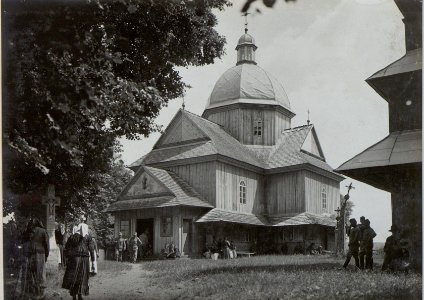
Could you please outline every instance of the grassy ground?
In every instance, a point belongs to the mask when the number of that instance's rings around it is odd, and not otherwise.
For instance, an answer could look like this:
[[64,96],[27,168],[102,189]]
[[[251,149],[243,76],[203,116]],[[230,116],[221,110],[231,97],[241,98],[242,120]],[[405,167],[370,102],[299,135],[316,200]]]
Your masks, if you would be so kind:
[[144,263],[144,269],[149,271],[150,277],[158,289],[166,288],[180,290],[176,298],[187,299],[197,298],[216,299],[280,299],[421,299],[422,277],[416,274],[386,274],[379,271],[371,272],[357,272],[352,269],[346,270],[339,270],[340,262],[329,256],[259,256],[261,257],[243,258],[232,260],[191,260],[183,259],[171,261],[157,261]]
[[[343,259],[336,259],[328,255],[318,256],[302,256],[262,256],[230,260],[186,259],[146,261],[137,264],[123,263],[111,261],[100,261],[98,265],[98,275],[90,279],[90,295],[85,299],[228,299],[414,299],[421,299],[422,277],[418,274],[387,274],[380,271],[368,272],[355,271],[351,263],[349,270],[339,270]],[[60,288],[64,271],[53,268],[47,269],[47,299],[70,299],[67,291]]]

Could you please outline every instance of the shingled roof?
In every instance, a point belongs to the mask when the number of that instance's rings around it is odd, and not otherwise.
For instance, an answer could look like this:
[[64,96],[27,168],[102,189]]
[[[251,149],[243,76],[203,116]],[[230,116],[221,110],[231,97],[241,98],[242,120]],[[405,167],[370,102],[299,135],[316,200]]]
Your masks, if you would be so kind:
[[307,212],[304,212],[293,217],[283,220],[278,223],[273,225],[274,226],[278,226],[282,227],[287,226],[310,225],[321,225],[325,226],[334,227],[336,226],[336,220],[327,215],[323,215],[315,214]]
[[184,145],[180,145],[177,147],[161,147],[154,149],[141,160],[138,160],[134,163],[129,166],[134,167],[144,164],[150,164],[204,156],[218,154],[240,161],[244,162],[257,167],[262,167],[263,163],[245,146],[229,134],[219,125],[194,114],[181,109],[179,113],[189,118],[210,140],[205,141],[201,141]]
[[312,154],[302,150],[302,146],[309,133],[313,130],[313,125],[307,125],[285,130],[281,134],[276,144],[277,145],[271,146],[244,145],[224,130],[221,126],[217,124],[187,111],[181,110],[178,112],[193,122],[193,124],[207,136],[209,140],[203,140],[171,147],[159,147],[154,149],[142,158],[130,165],[133,169],[141,165],[148,165],[191,158],[202,157],[212,155],[220,155],[261,168],[265,170],[308,164],[337,175],[329,165],[325,162],[324,158]]
[[250,213],[246,213],[230,211],[223,210],[215,208],[211,210],[204,215],[196,221],[197,223],[218,222],[226,222],[242,224],[255,225],[269,225],[265,217],[256,215]]
[[343,164],[336,170],[343,173],[348,173],[349,170],[379,167],[383,167],[395,165],[400,165],[410,163],[422,163],[422,132],[421,128],[416,130],[409,130],[393,132],[382,140],[368,148]]
[[[106,210],[107,212],[134,209],[158,207],[177,206],[190,206],[208,208],[214,208],[206,200],[187,183],[179,177],[173,172],[151,167],[144,166],[137,172],[139,173],[145,171],[151,175],[168,189],[169,189],[170,195],[151,195],[137,197],[129,199],[123,198],[111,204]],[[132,181],[128,184],[131,185]]]

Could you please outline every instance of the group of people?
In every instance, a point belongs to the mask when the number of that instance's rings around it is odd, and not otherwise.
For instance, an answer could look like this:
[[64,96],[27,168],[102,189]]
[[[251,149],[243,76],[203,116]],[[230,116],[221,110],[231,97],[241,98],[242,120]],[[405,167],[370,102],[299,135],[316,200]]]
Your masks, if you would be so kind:
[[[87,224],[85,222],[85,217],[81,217],[79,224],[73,227],[72,234],[68,238],[63,224],[59,226],[55,233],[56,242],[59,249],[59,266],[65,268],[65,271],[61,288],[68,289],[73,299],[82,299],[82,295],[89,295],[89,287],[88,282],[90,273],[97,272],[97,260],[98,256],[96,243],[89,233]],[[49,236],[42,223],[38,218],[30,218],[27,224],[26,229],[22,235],[21,247],[22,253],[18,281],[15,292],[15,298],[22,299],[45,299],[46,277],[46,262],[50,253],[50,249]]]
[[363,270],[373,270],[373,240],[376,235],[375,231],[370,227],[370,221],[363,216],[360,216],[360,224],[357,224],[357,220],[353,218],[349,220],[350,224],[347,227],[346,233],[349,238],[348,247],[348,251],[346,259],[343,268],[347,268],[348,265],[352,257],[354,258],[356,268]]
[[115,242],[115,257],[116,261],[123,261],[123,255],[128,249],[129,253],[131,262],[136,263],[138,257],[146,256],[149,252],[149,246],[148,231],[146,230],[139,236],[137,236],[137,232],[134,232],[132,236],[128,239],[123,238],[122,232],[119,232],[118,237]]
[[214,237],[212,243],[212,244],[207,246],[205,251],[203,252],[203,256],[206,258],[210,258],[215,259],[219,257],[226,259],[230,259],[237,258],[237,254],[236,247],[233,241],[229,241],[228,237],[224,237],[224,239],[219,239],[217,242]]
[[[348,251],[346,259],[343,268],[347,267],[352,257],[354,258],[356,268],[363,270],[373,270],[373,240],[376,235],[375,231],[370,226],[370,221],[362,216],[360,219],[360,224],[358,224],[355,218],[349,220],[350,224],[347,229],[347,235],[349,236]],[[382,271],[391,270],[403,270],[407,269],[409,256],[407,240],[402,238],[401,232],[396,225],[392,225],[389,231],[393,234],[387,238],[384,247],[384,259],[382,267]]]

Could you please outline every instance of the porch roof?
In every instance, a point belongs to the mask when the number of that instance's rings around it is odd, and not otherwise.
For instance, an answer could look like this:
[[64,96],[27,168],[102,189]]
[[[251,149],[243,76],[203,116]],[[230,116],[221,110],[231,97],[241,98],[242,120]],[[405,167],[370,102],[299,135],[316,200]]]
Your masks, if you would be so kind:
[[157,208],[175,206],[187,206],[207,208],[211,208],[211,205],[195,197],[184,197],[164,196],[160,196],[162,197],[144,198],[125,200],[120,200],[113,203],[107,208],[106,207],[105,212],[113,212],[127,210],[132,210],[148,208]]
[[277,223],[272,226],[286,226],[309,225],[321,225],[325,226],[334,227],[336,226],[336,220],[327,215],[320,214],[322,215],[305,212],[292,217],[286,218],[285,218],[278,223]]
[[228,211],[215,208],[211,210],[196,221],[197,223],[218,222],[226,222],[243,224],[252,225],[269,225],[265,217],[248,213],[236,212],[232,211]]
[[378,167],[382,167],[412,163],[422,163],[422,132],[421,128],[416,130],[411,130],[399,131],[390,133],[387,137],[360,153],[340,166],[336,171],[350,176],[349,171],[356,169]]

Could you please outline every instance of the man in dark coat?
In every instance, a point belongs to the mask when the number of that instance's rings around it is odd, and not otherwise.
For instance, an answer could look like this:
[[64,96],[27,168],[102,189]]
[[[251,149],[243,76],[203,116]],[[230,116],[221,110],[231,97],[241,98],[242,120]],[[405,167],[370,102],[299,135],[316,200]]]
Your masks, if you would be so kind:
[[348,245],[349,249],[347,255],[343,268],[347,268],[352,256],[354,257],[356,267],[359,268],[359,260],[358,256],[359,248],[359,243],[360,231],[358,227],[357,228],[357,223],[356,219],[352,218],[351,220],[350,218],[350,225],[347,233],[349,237],[349,241]]
[[[367,269],[372,270],[373,260],[373,239],[376,235],[375,231],[370,227],[370,222],[367,218],[363,225],[363,230],[361,231],[360,246],[360,251],[359,255],[360,261],[360,265],[361,269]],[[365,259],[365,266],[364,263],[364,257]]]
[[402,257],[402,250],[400,242],[400,233],[396,225],[392,225],[390,230],[388,231],[392,232],[392,235],[387,238],[384,247],[384,259],[382,267],[383,272],[384,271],[391,267],[393,261],[398,258]]

